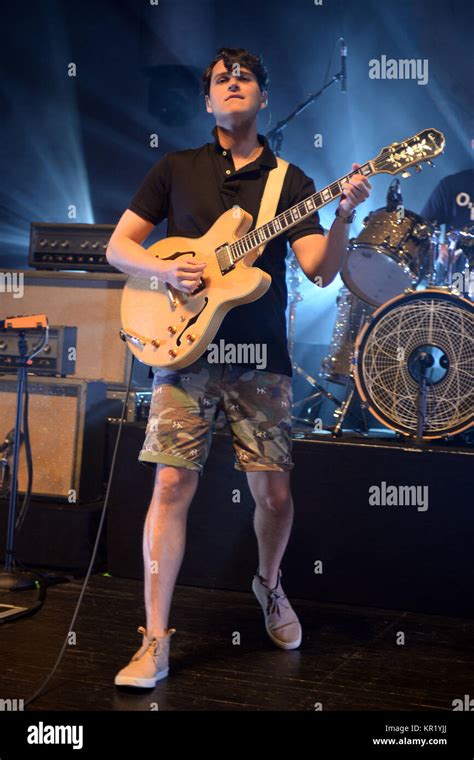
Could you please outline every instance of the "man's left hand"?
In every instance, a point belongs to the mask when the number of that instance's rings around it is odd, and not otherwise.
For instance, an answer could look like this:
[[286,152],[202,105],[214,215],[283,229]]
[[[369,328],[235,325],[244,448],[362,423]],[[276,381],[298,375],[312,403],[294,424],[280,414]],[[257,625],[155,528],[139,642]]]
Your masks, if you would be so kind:
[[[362,203],[369,197],[371,190],[371,185],[367,178],[361,174],[354,174],[347,182],[343,184],[343,194],[339,206],[340,211],[345,215],[349,215],[355,207]],[[352,163],[352,171],[360,168],[360,164]]]

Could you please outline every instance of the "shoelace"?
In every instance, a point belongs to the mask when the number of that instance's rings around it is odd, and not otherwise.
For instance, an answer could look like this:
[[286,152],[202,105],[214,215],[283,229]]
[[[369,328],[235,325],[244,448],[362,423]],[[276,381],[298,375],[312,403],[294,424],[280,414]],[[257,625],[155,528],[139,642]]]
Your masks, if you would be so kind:
[[279,576],[277,584],[274,589],[270,589],[264,582],[264,578],[257,573],[257,576],[260,582],[268,591],[266,614],[270,615],[273,614],[277,614],[280,618],[281,614],[280,609],[280,605],[288,609],[288,605],[282,604],[283,600],[287,598],[286,594],[277,592],[277,588],[280,581],[280,577]]
[[[133,656],[132,661],[137,661],[147,653],[151,646],[153,648],[152,656],[155,657],[159,654],[160,649],[160,645],[157,639],[153,637],[148,643],[145,641],[139,651]],[[146,636],[146,629],[142,627],[138,627],[138,632],[144,636]]]
[[288,608],[288,605],[285,605],[278,601],[279,600],[288,599],[284,593],[279,593],[274,590],[271,590],[268,596],[267,608],[266,610],[267,614],[276,614],[281,617],[280,608],[280,604],[284,607]]

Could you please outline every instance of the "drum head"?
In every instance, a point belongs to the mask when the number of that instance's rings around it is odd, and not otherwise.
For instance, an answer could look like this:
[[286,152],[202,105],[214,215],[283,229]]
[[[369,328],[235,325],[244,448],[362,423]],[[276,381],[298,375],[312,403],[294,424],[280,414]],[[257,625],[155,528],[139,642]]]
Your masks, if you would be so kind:
[[342,268],[341,275],[345,285],[360,299],[373,306],[378,306],[414,287],[419,283],[423,275],[433,226],[418,215],[404,208],[402,215],[398,210],[388,211],[385,207],[372,212],[364,219],[363,228],[357,237],[351,241],[349,253]]
[[409,289],[414,283],[413,273],[400,261],[382,249],[356,244],[350,249],[344,268],[341,272],[341,276],[345,285],[362,300],[373,306],[378,306]]
[[420,374],[426,378],[426,411],[423,438],[436,438],[460,432],[474,425],[474,305],[468,300],[435,288],[396,297],[375,311],[370,322],[363,328],[356,342],[354,365],[354,377],[358,391],[370,410],[381,422],[397,432],[416,437],[419,405]]

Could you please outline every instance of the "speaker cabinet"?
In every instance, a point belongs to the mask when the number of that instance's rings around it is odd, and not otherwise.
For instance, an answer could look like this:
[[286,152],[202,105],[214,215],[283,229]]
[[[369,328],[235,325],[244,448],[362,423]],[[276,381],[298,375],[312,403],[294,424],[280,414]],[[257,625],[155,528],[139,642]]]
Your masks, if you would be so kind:
[[[106,384],[98,381],[75,380],[67,378],[36,378],[29,375],[29,411],[28,415],[33,465],[33,495],[58,499],[68,499],[74,488],[76,502],[95,499],[101,495],[102,487],[104,442],[107,407],[106,402]],[[0,379],[0,433],[2,440],[15,425],[17,380],[15,376],[8,377],[4,374]],[[25,492],[27,487],[27,470],[24,442],[20,450],[19,475],[19,492]]]
[[[18,314],[46,313],[50,325],[64,325],[77,327],[77,358],[74,377],[101,380],[110,383],[127,383],[131,362],[131,354],[119,336],[120,322],[120,306],[122,290],[127,277],[121,274],[82,272],[52,272],[26,270],[14,273],[23,277],[23,293],[21,298],[15,297],[16,293],[2,292],[0,310],[0,319]],[[143,370],[145,382],[148,376],[148,366]],[[137,371],[145,366],[136,362]]]

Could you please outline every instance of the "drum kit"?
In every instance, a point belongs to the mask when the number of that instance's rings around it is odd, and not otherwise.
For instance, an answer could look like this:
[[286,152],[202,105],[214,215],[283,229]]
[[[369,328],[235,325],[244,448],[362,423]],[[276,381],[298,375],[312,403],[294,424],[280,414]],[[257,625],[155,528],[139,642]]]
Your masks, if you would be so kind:
[[419,441],[449,437],[467,430],[474,425],[474,225],[447,233],[444,249],[447,263],[443,275],[437,265],[441,248],[439,227],[397,204],[389,203],[387,198],[387,207],[373,211],[364,219],[362,232],[350,242],[341,274],[344,285],[337,300],[337,316],[328,352],[318,373],[321,380],[342,386],[344,398],[341,402],[319,384],[313,382],[319,391],[309,398],[326,396],[339,405],[333,413],[338,422],[332,429],[333,435],[341,435],[344,420],[355,401],[359,401],[365,428],[361,432],[368,435],[366,410],[393,433]]

